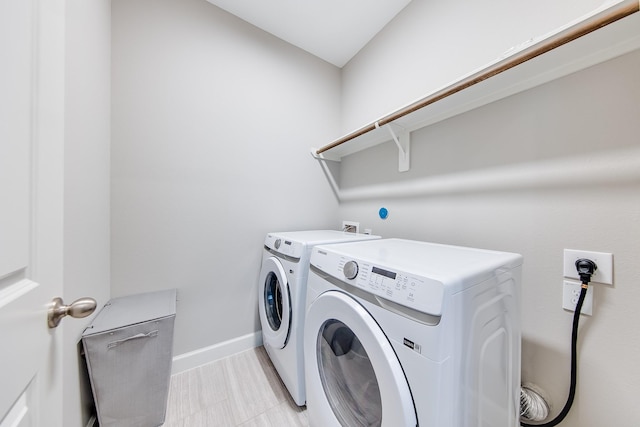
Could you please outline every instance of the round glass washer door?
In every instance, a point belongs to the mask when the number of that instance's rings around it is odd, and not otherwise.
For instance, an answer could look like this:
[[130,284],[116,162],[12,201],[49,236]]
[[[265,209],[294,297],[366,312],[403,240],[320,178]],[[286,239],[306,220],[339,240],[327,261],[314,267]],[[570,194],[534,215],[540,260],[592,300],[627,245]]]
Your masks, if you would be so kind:
[[259,304],[260,318],[264,342],[275,348],[284,348],[288,340],[291,324],[291,301],[288,280],[281,262],[275,257],[269,257],[263,261],[259,281]]
[[333,413],[333,420],[324,420],[328,426],[338,424],[345,427],[368,426],[417,426],[415,408],[407,380],[401,365],[389,341],[376,321],[355,299],[341,292],[329,291],[322,294],[309,306],[306,317],[304,351],[316,357],[305,357],[305,362],[312,364],[307,369],[307,395],[308,405],[313,405],[323,416]]

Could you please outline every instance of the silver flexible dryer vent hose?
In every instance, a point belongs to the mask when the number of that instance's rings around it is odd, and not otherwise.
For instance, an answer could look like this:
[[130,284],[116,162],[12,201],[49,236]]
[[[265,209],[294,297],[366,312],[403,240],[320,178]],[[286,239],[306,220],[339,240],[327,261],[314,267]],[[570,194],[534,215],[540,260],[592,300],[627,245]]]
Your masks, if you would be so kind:
[[533,385],[526,384],[521,386],[520,397],[520,415],[522,420],[529,421],[543,421],[549,416],[549,407],[546,401]]

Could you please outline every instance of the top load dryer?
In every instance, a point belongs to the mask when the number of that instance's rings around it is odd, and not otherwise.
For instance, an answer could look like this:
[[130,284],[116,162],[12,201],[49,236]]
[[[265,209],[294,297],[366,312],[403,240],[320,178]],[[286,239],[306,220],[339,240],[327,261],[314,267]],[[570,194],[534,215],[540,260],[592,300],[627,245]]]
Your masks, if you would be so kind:
[[326,427],[348,426],[493,427],[519,427],[520,353],[520,284],[522,257],[517,254],[397,239],[383,239],[374,241],[317,246],[313,249],[308,281],[304,344],[308,416],[311,426]]
[[304,365],[302,339],[304,324],[307,279],[311,249],[316,245],[321,244],[379,239],[379,236],[343,232],[332,230],[312,230],[310,231],[280,232],[268,233],[264,242],[263,260],[259,280],[259,312],[264,346],[283,382],[297,405],[301,406],[305,404]]

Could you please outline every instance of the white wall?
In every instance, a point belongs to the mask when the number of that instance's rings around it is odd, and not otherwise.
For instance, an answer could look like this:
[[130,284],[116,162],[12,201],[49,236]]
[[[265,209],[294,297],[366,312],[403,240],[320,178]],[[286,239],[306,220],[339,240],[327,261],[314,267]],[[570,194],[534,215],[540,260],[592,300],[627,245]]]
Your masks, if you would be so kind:
[[[570,342],[572,314],[562,309],[562,260],[564,247],[614,253],[615,286],[595,286],[595,316],[581,318],[578,392],[572,412],[564,423],[567,427],[634,426],[640,414],[635,398],[640,390],[640,371],[636,365],[640,347],[640,309],[639,265],[640,243],[640,184],[637,171],[620,169],[640,156],[640,87],[637,80],[640,70],[640,51],[627,55],[412,133],[412,171],[402,174],[397,172],[397,150],[390,143],[344,158],[340,171],[342,189],[393,183],[435,185],[463,178],[480,185],[473,190],[460,186],[411,197],[388,197],[341,203],[339,217],[358,220],[376,234],[517,252],[524,255],[523,300],[523,381],[537,383],[550,395],[554,416],[564,404],[568,390]],[[424,94],[431,83],[431,70],[425,64],[431,53],[425,41],[415,41],[424,32],[410,24],[422,20],[433,23],[427,5],[416,1],[358,57],[345,69],[345,121],[355,126],[371,121],[396,106]],[[486,37],[489,48],[486,56],[495,56],[486,30],[467,32],[467,40],[456,50],[449,43],[446,50],[433,55],[453,55],[452,62],[473,53]],[[578,175],[569,180],[545,181],[553,169],[571,168],[575,159],[580,159],[584,167],[584,182]],[[469,16],[462,20],[447,20],[448,32],[455,33],[476,24]],[[483,28],[490,28],[516,16],[486,16]],[[391,50],[402,56],[394,70],[384,58]],[[429,2],[446,16],[455,12],[441,2]],[[379,219],[376,212],[383,205],[391,212],[386,222]],[[483,186],[483,181],[501,175],[502,183]],[[545,10],[550,16],[556,9],[535,4],[529,6]],[[397,92],[382,85],[382,80],[396,83]],[[597,180],[589,173],[597,166],[601,172]],[[359,86],[382,87],[377,94]],[[421,42],[425,42],[424,55],[417,55]],[[526,180],[519,179],[522,170],[530,171]],[[532,23],[518,19],[517,23],[527,27]],[[437,37],[442,43],[451,41],[449,37]],[[514,34],[519,26],[512,22]]]
[[178,288],[178,312],[176,320],[174,355],[181,355],[259,331],[256,290],[264,235],[270,231],[338,227],[336,201],[309,149],[333,137],[338,131],[340,70],[251,26],[203,0],[113,0],[112,5],[112,296],[170,288]]
[[[595,317],[582,320],[579,393],[567,426],[629,425],[640,413],[632,398],[640,389],[640,378],[634,362],[640,340],[634,326],[640,319],[632,303],[640,301],[640,288],[634,283],[640,272],[633,263],[640,249],[640,205],[637,179],[618,180],[616,159],[637,155],[640,94],[635,78],[640,67],[638,54],[627,56],[413,133],[412,171],[404,175],[397,174],[394,148],[386,144],[345,159],[341,168],[343,188],[398,181],[409,185],[417,180],[465,175],[482,180],[499,170],[508,176],[522,167],[532,170],[534,185],[450,191],[430,196],[376,199],[337,205],[319,166],[307,151],[417,98],[496,57],[513,45],[547,32],[595,8],[600,1],[490,3],[415,0],[342,71],[342,91],[339,70],[252,27],[201,0],[114,0],[112,33],[112,288],[113,296],[176,287],[179,291],[175,354],[183,354],[258,331],[255,291],[262,240],[268,230],[334,227],[340,219],[355,219],[378,234],[513,251],[525,255],[523,320],[524,334],[523,378],[548,390],[556,413],[566,397],[571,314],[561,310],[562,248],[573,248],[614,252],[615,287],[596,289]],[[611,171],[611,178],[585,188],[570,182],[540,185],[550,164],[569,164],[576,152],[584,153],[585,167],[595,163]],[[389,219],[381,222],[375,214],[382,205],[391,210]]]
[[577,0],[565,1],[543,0],[531,2],[504,0],[479,1],[469,0],[414,0],[343,68],[343,97],[342,135],[370,123],[376,119],[442,87],[502,56],[506,51],[533,38],[541,36],[595,9],[602,4],[602,0]]
[[[110,214],[109,210],[110,107],[110,1],[66,0],[65,85],[65,157],[64,198],[64,299],[67,304],[78,298],[86,296],[96,298],[99,308],[107,302],[110,292]],[[80,319],[65,319],[60,327],[64,333],[63,426],[85,426],[90,416],[92,400],[84,366],[79,355],[81,334],[92,318]]]

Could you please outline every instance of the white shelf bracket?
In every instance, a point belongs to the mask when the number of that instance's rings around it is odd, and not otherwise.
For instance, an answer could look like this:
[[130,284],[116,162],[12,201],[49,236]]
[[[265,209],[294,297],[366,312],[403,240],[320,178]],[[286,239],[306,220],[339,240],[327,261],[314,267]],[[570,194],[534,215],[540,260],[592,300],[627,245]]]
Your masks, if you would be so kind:
[[341,159],[338,157],[336,157],[323,153],[318,154],[316,148],[312,148],[311,150],[311,154],[315,159],[324,161],[341,162]]
[[[404,172],[410,170],[410,132],[403,128],[392,123],[384,125],[388,130],[399,151],[398,156],[399,160],[398,167],[400,172]],[[377,121],[374,126],[378,129],[381,127]]]

